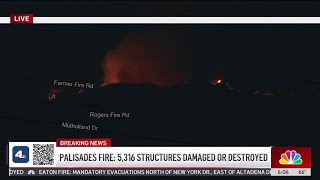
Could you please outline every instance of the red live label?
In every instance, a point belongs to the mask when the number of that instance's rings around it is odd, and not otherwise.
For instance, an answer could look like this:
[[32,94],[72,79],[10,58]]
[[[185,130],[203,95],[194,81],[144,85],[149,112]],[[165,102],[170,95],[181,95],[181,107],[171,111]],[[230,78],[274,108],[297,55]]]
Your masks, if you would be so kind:
[[10,17],[10,24],[33,24],[33,14],[11,14]]

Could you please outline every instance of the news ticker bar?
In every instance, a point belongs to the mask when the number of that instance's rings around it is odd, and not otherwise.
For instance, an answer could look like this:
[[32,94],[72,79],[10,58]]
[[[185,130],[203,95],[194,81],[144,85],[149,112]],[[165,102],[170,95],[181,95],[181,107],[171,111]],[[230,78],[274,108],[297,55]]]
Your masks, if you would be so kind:
[[237,168],[208,168],[204,169],[196,168],[191,169],[189,168],[157,168],[159,169],[151,168],[133,168],[129,169],[117,168],[112,169],[108,168],[92,169],[94,168],[48,168],[44,169],[38,168],[9,168],[9,176],[311,176],[311,169],[272,169],[268,168],[258,169],[253,168],[249,169]]
[[[110,175],[112,169],[120,172],[127,170],[141,170],[140,175],[151,175],[146,170],[187,170],[199,170],[197,175],[231,175],[236,176],[240,175],[289,176],[311,176],[311,147],[276,147],[272,146],[266,147],[111,147],[111,138],[59,138],[54,142],[9,142],[9,155],[8,160],[10,169],[9,174],[13,176],[18,175],[46,175],[43,170],[52,170],[51,175],[61,175],[62,170],[74,170],[72,168],[86,170],[99,169],[109,173],[102,175]],[[78,175],[76,171],[64,175]],[[174,175],[174,174],[161,174],[159,175]],[[185,175],[194,175],[192,174],[182,174]],[[201,170],[208,170],[207,172]]]
[[320,24],[320,17],[34,17],[33,14],[13,14],[8,17],[0,17],[0,24]]

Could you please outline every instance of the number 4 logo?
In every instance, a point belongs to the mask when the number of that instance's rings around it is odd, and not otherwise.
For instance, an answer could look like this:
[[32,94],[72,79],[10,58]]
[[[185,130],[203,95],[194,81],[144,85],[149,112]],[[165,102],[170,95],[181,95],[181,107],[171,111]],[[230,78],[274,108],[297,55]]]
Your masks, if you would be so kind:
[[15,157],[22,158],[26,158],[26,155],[23,155],[22,150],[19,150],[15,155]]
[[12,159],[14,163],[25,163],[29,162],[29,150],[28,146],[14,146],[12,150],[12,155],[13,155]]

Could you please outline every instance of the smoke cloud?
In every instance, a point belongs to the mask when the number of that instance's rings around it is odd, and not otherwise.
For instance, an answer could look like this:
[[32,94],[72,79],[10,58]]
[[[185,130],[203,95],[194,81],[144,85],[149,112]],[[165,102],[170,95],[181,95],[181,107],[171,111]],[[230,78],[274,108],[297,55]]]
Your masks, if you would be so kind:
[[103,61],[104,81],[102,85],[106,85],[114,83],[149,83],[161,85],[167,85],[179,83],[187,80],[188,76],[187,69],[180,56],[180,51],[178,43],[174,37],[159,33],[152,33],[154,34],[130,35],[126,37],[113,49],[108,52],[107,53]]

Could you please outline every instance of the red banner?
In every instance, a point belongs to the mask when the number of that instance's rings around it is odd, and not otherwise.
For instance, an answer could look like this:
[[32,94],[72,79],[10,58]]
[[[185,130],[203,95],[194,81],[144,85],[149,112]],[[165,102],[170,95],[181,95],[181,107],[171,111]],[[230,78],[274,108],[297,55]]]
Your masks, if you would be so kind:
[[10,17],[10,24],[33,24],[33,14],[11,14]]
[[111,139],[109,138],[59,138],[57,139],[56,140],[56,146],[59,147],[111,147]]
[[274,168],[311,168],[311,147],[272,147],[271,151],[272,157],[271,167]]

